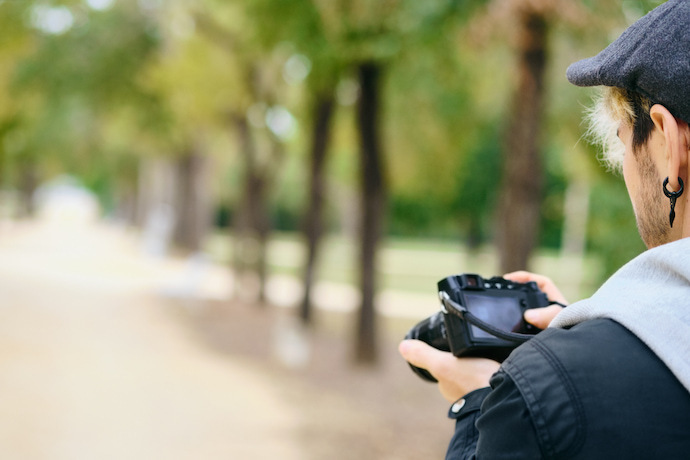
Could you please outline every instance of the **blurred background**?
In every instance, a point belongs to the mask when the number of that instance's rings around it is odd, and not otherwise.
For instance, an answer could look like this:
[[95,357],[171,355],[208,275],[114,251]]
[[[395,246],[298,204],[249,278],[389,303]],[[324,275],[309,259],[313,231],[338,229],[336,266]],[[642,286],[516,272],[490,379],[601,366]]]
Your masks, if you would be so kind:
[[469,272],[489,276],[524,268],[551,276],[571,301],[590,295],[619,266],[643,250],[622,178],[599,165],[597,150],[586,141],[582,115],[595,93],[568,85],[564,71],[571,62],[597,53],[659,0],[527,0],[0,0],[0,294],[0,387],[3,392],[0,452],[7,458],[206,458],[387,459],[442,458],[453,428],[436,388],[416,377],[396,353],[397,344],[411,326],[437,310],[436,281],[451,274]]

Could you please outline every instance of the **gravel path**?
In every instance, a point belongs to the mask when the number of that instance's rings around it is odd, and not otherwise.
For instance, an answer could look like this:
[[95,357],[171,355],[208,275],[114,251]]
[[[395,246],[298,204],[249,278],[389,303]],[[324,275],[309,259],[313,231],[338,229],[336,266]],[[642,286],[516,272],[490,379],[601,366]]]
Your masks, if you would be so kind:
[[236,459],[303,459],[294,434],[301,415],[282,399],[270,377],[239,359],[210,352],[171,312],[166,302],[153,294],[161,272],[155,262],[142,259],[132,241],[114,229],[80,222],[4,225],[0,231],[0,367],[0,458],[13,459]]

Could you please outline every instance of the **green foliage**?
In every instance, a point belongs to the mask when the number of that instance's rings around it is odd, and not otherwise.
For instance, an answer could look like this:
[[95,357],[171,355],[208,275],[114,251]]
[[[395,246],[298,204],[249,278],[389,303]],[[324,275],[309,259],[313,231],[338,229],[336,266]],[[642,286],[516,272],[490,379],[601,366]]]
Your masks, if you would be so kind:
[[89,13],[82,23],[75,24],[72,29],[61,35],[43,36],[35,53],[20,65],[15,77],[15,88],[19,90],[33,89],[41,91],[50,101],[77,96],[87,100],[90,107],[96,110],[112,110],[113,106],[148,97],[137,84],[137,72],[157,45],[157,39],[146,19],[126,3],[119,2],[111,11]]
[[459,219],[462,225],[466,230],[466,236],[473,239],[472,244],[476,244],[489,238],[491,234],[491,224],[495,213],[498,187],[500,180],[500,164],[501,152],[500,145],[497,141],[500,129],[498,124],[489,124],[481,128],[475,143],[465,157],[453,162],[456,180],[456,188],[452,211]]
[[[547,248],[557,249],[561,247],[563,228],[565,192],[568,184],[567,178],[564,176],[562,171],[551,169],[546,177],[546,183],[544,189],[544,199],[541,210],[541,221],[540,246]],[[557,158],[556,152],[546,150],[545,158]]]
[[[0,157],[0,177],[17,186],[22,164],[36,164],[45,178],[66,171],[77,174],[111,205],[122,192],[135,190],[141,158],[176,154],[191,145],[201,145],[216,165],[209,182],[225,223],[241,193],[242,171],[239,142],[231,120],[250,114],[260,160],[270,164],[270,146],[278,145],[285,153],[270,198],[276,225],[282,229],[299,229],[305,197],[312,102],[318,93],[336,91],[340,103],[335,113],[328,173],[330,190],[329,227],[348,227],[346,207],[355,202],[357,138],[353,128],[355,88],[352,70],[360,61],[375,60],[384,68],[383,149],[388,159],[390,234],[405,236],[463,237],[473,244],[489,241],[492,235],[502,138],[513,71],[509,17],[489,22],[490,1],[419,0],[215,0],[146,2],[119,0],[103,11],[92,10],[82,0],[45,2],[0,0]],[[577,26],[557,21],[552,25],[544,140],[547,177],[541,229],[541,246],[559,248],[563,223],[563,196],[573,174],[587,174],[595,160],[581,156],[581,104],[588,104],[589,92],[570,86],[562,75],[568,63],[599,51],[611,38],[611,34],[661,2],[654,0],[612,1],[580,1],[595,23]],[[619,179],[596,178],[587,247],[601,256],[608,274],[641,249],[628,200]],[[35,6],[68,7],[75,22],[64,32],[50,33],[34,24]],[[277,141],[266,126],[266,111],[277,106],[285,108],[297,119],[297,135]],[[288,61],[296,57],[305,74],[294,80],[286,77]],[[495,30],[475,28],[481,18]]]
[[622,177],[610,175],[601,175],[592,188],[593,205],[591,210],[590,223],[588,231],[589,248],[593,253],[605,255],[602,260],[604,276],[608,277],[629,260],[641,253],[646,249],[637,231],[633,210]]
[[[10,180],[16,183],[25,168],[35,168],[42,180],[66,172],[80,176],[102,197],[106,208],[112,205],[115,187],[125,184],[133,188],[131,157],[140,151],[133,139],[142,131],[158,125],[161,120],[158,101],[140,85],[139,72],[160,44],[154,26],[133,0],[122,0],[103,11],[92,10],[83,2],[70,2],[59,6],[36,2],[11,2],[0,5],[2,15],[13,14],[10,41],[16,46],[0,50],[0,59],[12,55],[11,73],[2,83],[0,94],[11,94],[9,107],[13,107],[11,128],[2,133]],[[45,17],[56,14],[63,20],[59,29]],[[21,12],[12,6],[19,3],[25,7]]]
[[391,199],[389,205],[389,234],[393,236],[414,237],[423,235],[431,237],[448,237],[457,232],[453,225],[455,220],[453,216],[448,214],[447,207],[428,199],[422,199],[411,196],[394,195]]

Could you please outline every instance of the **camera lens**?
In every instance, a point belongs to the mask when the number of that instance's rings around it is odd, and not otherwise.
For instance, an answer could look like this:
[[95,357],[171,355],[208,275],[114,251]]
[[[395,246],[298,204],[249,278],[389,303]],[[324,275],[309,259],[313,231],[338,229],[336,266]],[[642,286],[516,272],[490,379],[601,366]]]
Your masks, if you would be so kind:
[[[420,340],[442,351],[450,351],[444,320],[442,312],[438,312],[422,321],[412,328],[405,337],[405,339],[415,339]],[[432,382],[438,382],[427,370],[412,365],[408,363],[414,372],[423,379]]]

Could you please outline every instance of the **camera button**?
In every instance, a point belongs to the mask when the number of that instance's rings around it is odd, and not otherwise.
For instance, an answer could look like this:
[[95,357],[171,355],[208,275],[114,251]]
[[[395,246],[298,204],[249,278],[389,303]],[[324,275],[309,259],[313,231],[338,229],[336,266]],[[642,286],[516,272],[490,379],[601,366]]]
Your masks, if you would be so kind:
[[459,400],[451,406],[451,412],[456,413],[456,414],[465,406],[466,402],[466,400],[465,399],[461,399]]

